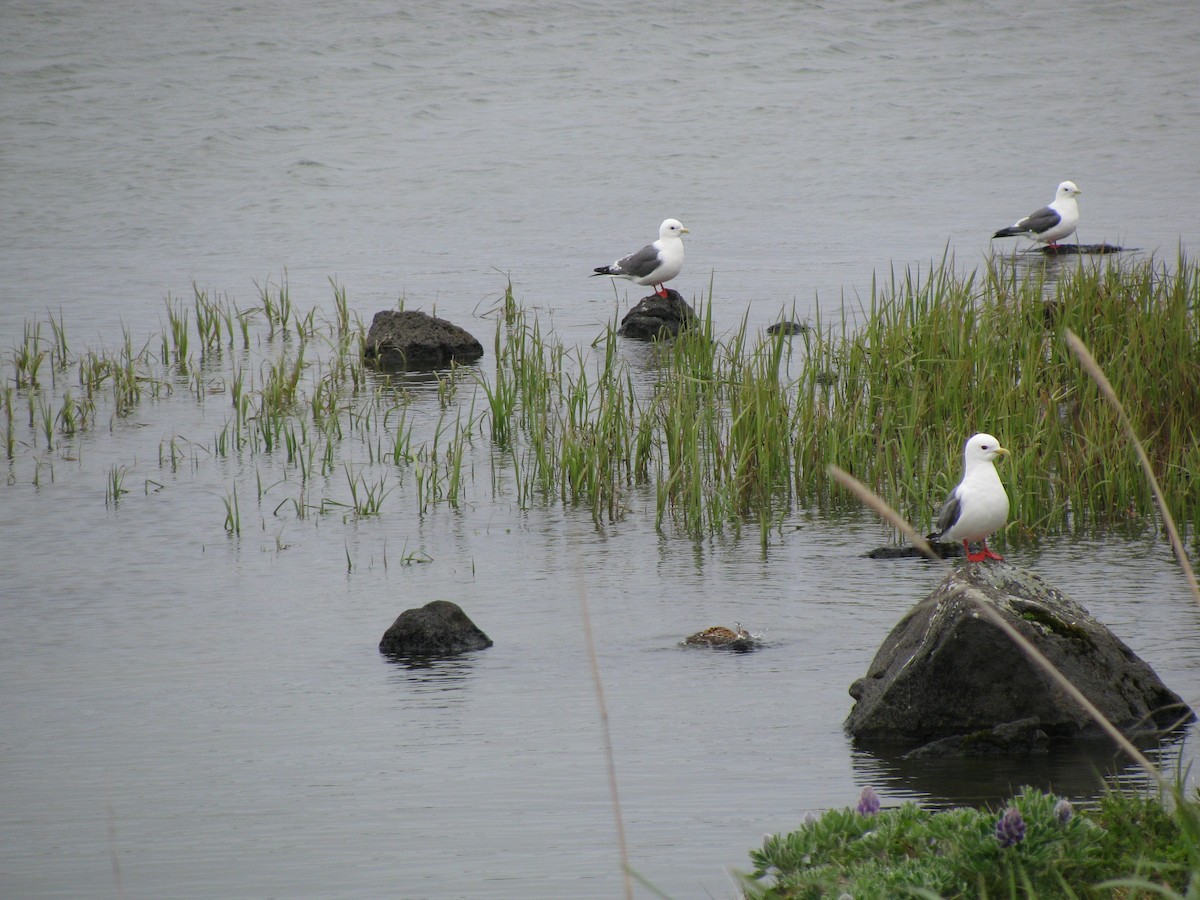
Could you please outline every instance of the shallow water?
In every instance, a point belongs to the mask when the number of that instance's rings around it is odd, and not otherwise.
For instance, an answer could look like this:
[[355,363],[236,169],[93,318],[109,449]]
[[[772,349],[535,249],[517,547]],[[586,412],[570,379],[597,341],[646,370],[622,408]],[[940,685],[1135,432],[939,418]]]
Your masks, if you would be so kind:
[[[212,457],[212,440],[229,416],[227,394],[192,400],[185,386],[48,453],[31,434],[0,487],[0,713],[0,895],[610,897],[621,887],[597,705],[583,638],[583,599],[594,629],[633,867],[671,897],[726,896],[764,833],[795,827],[806,812],[851,804],[867,782],[890,804],[912,798],[931,805],[996,799],[1034,775],[1076,797],[1090,790],[1090,765],[1056,758],[1049,767],[915,772],[854,749],[841,731],[849,695],[887,631],[939,577],[923,563],[865,561],[860,554],[889,537],[871,518],[795,511],[764,553],[755,530],[698,543],[654,525],[654,497],[634,495],[622,522],[597,528],[587,509],[522,508],[491,486],[486,440],[478,442],[466,504],[422,516],[399,475],[379,518],[288,514],[301,489],[278,456]],[[1084,188],[1081,237],[1172,255],[1200,233],[1198,25],[1185,3],[1012,5],[859,1],[845,5],[701,4],[652,11],[633,4],[427,4],[401,12],[377,4],[6,4],[0,11],[0,350],[7,360],[27,321],[61,311],[73,349],[117,346],[126,327],[138,342],[165,328],[164,295],[191,298],[192,283],[251,307],[258,283],[288,281],[296,305],[332,316],[332,276],[362,320],[404,298],[470,328],[491,352],[492,308],[511,276],[518,299],[566,341],[587,345],[638,292],[587,278],[590,269],[649,240],[666,214],[689,225],[687,266],[674,285],[691,299],[714,291],[719,330],[815,314],[868,294],[872,275],[953,255],[960,269],[982,263],[992,231],[1046,202],[1067,176]],[[1192,705],[1200,704],[1199,621],[1167,548],[1149,538],[1055,539],[1009,554],[1090,608]],[[491,650],[423,669],[387,663],[375,646],[398,612],[435,598],[455,599],[497,643]],[[735,621],[766,637],[763,651],[741,655],[678,648],[686,633]],[[409,382],[412,417],[430,428],[440,414],[436,386]],[[236,487],[247,524],[239,540],[224,534],[225,502]],[[342,468],[308,487],[310,501],[347,496]],[[106,476],[123,465],[128,495],[106,505]],[[245,361],[254,368],[277,349],[257,333]],[[364,447],[347,441],[340,461],[363,466]],[[1193,759],[1194,734],[1167,758]]]

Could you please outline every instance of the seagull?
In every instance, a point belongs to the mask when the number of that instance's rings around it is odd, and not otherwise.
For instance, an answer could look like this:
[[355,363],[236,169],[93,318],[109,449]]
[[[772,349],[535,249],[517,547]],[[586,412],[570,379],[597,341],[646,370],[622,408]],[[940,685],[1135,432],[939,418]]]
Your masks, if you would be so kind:
[[1079,210],[1076,198],[1081,192],[1072,181],[1064,181],[1058,185],[1055,198],[1050,204],[1019,220],[1011,226],[995,231],[993,238],[1021,235],[1029,237],[1035,241],[1046,244],[1050,247],[1057,247],[1057,241],[1066,238],[1075,232],[1079,219]]
[[617,260],[611,264],[595,268],[594,275],[606,275],[611,277],[628,279],[639,285],[653,285],[660,297],[668,296],[663,284],[677,276],[681,270],[684,258],[684,248],[680,235],[691,232],[676,219],[668,218],[662,222],[659,231],[659,239],[636,252]]
[[[961,540],[969,562],[979,562],[985,559],[1003,560],[986,546],[986,538],[1006,523],[1009,510],[1009,499],[993,464],[997,457],[1010,454],[993,435],[978,432],[966,442],[964,450],[964,476],[947,498],[938,519],[936,532],[928,536],[927,540],[953,542]],[[984,545],[981,552],[972,555],[969,545],[970,541],[980,541]]]

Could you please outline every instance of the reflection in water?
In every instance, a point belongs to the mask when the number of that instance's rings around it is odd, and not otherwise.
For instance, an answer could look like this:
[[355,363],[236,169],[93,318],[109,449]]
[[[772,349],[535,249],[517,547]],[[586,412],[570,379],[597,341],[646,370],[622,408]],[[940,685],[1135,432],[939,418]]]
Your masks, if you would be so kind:
[[1133,249],[1118,247],[1108,244],[1090,245],[1066,245],[1057,252],[1048,252],[1042,247],[1032,247],[1001,254],[994,253],[988,262],[1000,281],[1021,284],[1028,282],[1040,283],[1044,296],[1052,296],[1060,279],[1073,273],[1085,266],[1114,264],[1142,259],[1145,255]]
[[420,692],[454,692],[462,690],[468,683],[474,669],[471,653],[445,657],[421,657],[390,655],[385,654],[383,658],[394,668],[389,680],[394,684],[414,687]]
[[[914,800],[926,808],[941,809],[959,806],[998,805],[1027,785],[1077,801],[1093,800],[1112,787],[1141,791],[1154,788],[1150,778],[1138,765],[1116,750],[1109,740],[1090,741],[1054,742],[1046,754],[904,759],[904,753],[913,748],[854,746],[851,760],[858,784],[871,785],[888,800]],[[1139,748],[1170,779],[1176,775],[1183,756],[1186,730],[1165,738],[1161,744]]]
[[453,382],[455,378],[470,377],[471,371],[479,368],[475,361],[447,366],[428,368],[396,368],[382,370],[364,366],[366,376],[376,390],[385,394],[392,392],[399,394],[409,391],[418,396],[436,396],[444,380]]
[[1082,258],[1076,255],[1070,256],[1046,253],[1040,248],[1030,248],[993,256],[989,261],[1002,282],[1012,282],[1017,284],[1040,283],[1044,295],[1052,295],[1061,275],[1074,269]]

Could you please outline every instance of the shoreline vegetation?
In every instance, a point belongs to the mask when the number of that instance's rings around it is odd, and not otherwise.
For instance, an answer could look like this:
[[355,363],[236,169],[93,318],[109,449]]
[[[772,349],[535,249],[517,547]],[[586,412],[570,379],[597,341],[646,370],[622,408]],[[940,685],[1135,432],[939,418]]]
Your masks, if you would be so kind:
[[[162,333],[136,339],[127,329],[117,350],[72,349],[65,314],[28,324],[0,365],[0,444],[9,483],[52,477],[54,457],[75,452],[86,433],[129,417],[142,404],[185,393],[207,408],[225,401],[226,417],[212,437],[166,438],[158,449],[161,464],[174,468],[185,459],[270,458],[299,489],[344,468],[346,489],[317,497],[302,489],[260,515],[379,514],[386,496],[399,488],[422,515],[441,503],[454,508],[474,497],[511,499],[521,508],[558,503],[588,507],[598,523],[618,521],[652,497],[658,529],[697,538],[757,527],[763,546],[797,507],[829,512],[855,506],[826,473],[829,463],[841,466],[923,530],[959,474],[962,440],[979,429],[996,434],[1015,451],[1000,471],[1013,505],[1000,545],[1036,541],[1039,535],[1117,528],[1145,529],[1155,520],[1154,502],[1119,423],[1062,338],[1069,328],[1089,347],[1127,406],[1181,527],[1194,538],[1200,516],[1200,268],[1182,255],[1172,269],[1151,260],[1100,264],[1082,259],[1050,286],[1006,257],[963,277],[950,261],[873,286],[867,302],[842,307],[832,322],[824,310],[796,334],[751,333],[745,322],[730,335],[714,334],[712,290],[699,307],[699,328],[636,358],[624,351],[612,323],[587,347],[568,347],[517,302],[510,287],[492,312],[496,325],[490,360],[430,373],[379,373],[363,366],[364,328],[335,282],[333,315],[298,311],[285,284],[260,286],[259,303],[246,309],[196,287],[191,303],[167,296]],[[113,466],[109,502],[118,502],[130,467]],[[437,410],[414,401],[415,387],[436,387]],[[487,454],[487,466],[472,466],[476,449]]]
[[[381,373],[363,367],[364,329],[336,282],[332,315],[295,307],[286,284],[260,286],[259,302],[247,309],[195,287],[190,302],[167,296],[162,333],[137,340],[127,329],[117,349],[73,349],[64,312],[25,326],[24,335],[0,360],[0,443],[8,487],[53,480],[58,462],[82,465],[91,433],[119,427],[139,409],[187,397],[218,423],[210,437],[170,435],[159,439],[157,469],[170,474],[213,465],[230,484],[219,525],[233,540],[272,521],[383,515],[498,501],[524,509],[561,504],[589,509],[599,528],[653,506],[657,530],[695,540],[755,528],[765,549],[793,511],[857,509],[829,469],[846,471],[924,531],[957,476],[961,443],[974,430],[994,432],[1014,453],[1000,473],[1012,500],[1011,523],[996,543],[1020,544],[1048,534],[1111,529],[1160,530],[1153,490],[1142,477],[1136,443],[1072,353],[1066,336],[1075,333],[1104,369],[1188,542],[1200,523],[1200,268],[1181,254],[1176,263],[1080,259],[1051,283],[1006,256],[964,277],[950,261],[873,286],[868,301],[822,313],[794,333],[714,333],[713,292],[698,306],[699,328],[638,355],[623,346],[612,323],[587,347],[567,347],[516,301],[510,284],[494,310],[493,353],[479,364],[426,373]],[[923,812],[912,804],[883,812],[865,793],[856,811],[833,810],[751,853],[755,869],[744,890],[764,897],[872,896],[1200,896],[1200,806],[1183,789],[1181,785],[1157,798],[1111,797],[1064,820],[1057,798],[1026,790],[1003,811]],[[108,470],[104,502],[115,509],[140,478],[147,493],[161,488],[153,463],[131,461]]]
[[855,900],[893,900],[904,896],[932,900],[1002,898],[1193,898],[1200,883],[1200,806],[1177,795],[1166,804],[1160,798],[1110,792],[1088,808],[1077,808],[1067,799],[1026,787],[998,809],[959,808],[930,813],[911,802],[883,810],[879,796],[865,787],[856,806],[809,817],[795,832],[770,836],[750,854],[754,870],[742,880],[746,896],[760,900],[810,900],[851,897]]

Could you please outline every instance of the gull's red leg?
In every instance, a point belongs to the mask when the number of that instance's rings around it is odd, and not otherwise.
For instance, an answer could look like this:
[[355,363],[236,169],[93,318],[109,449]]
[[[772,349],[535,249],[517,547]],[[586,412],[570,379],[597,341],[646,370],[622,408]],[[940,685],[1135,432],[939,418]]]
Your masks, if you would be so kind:
[[983,549],[979,555],[981,560],[986,558],[999,561],[1003,561],[1003,557],[995,553],[988,548],[985,540],[983,543]]
[[964,541],[964,546],[967,550],[967,558],[969,562],[981,562],[988,559],[1003,561],[1003,557],[996,554],[987,547],[986,540],[982,542],[982,549],[977,553],[971,553],[966,541]]

